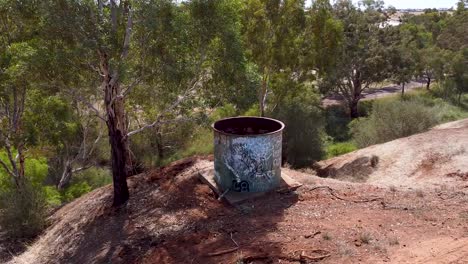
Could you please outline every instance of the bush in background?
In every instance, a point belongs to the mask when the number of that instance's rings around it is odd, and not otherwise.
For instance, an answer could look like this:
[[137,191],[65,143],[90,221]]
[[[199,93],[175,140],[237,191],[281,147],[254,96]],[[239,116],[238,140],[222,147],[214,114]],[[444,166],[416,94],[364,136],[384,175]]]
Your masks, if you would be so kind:
[[327,144],[326,149],[326,159],[332,158],[338,156],[357,150],[357,146],[352,142],[350,141],[346,141],[348,142],[343,142],[331,143]]
[[354,141],[358,147],[364,147],[375,144],[385,142],[425,131],[440,122],[440,117],[435,107],[428,106],[420,100],[410,100],[378,101],[374,103],[370,116],[366,118],[361,118],[351,121],[350,128]]
[[20,191],[14,187],[3,190],[0,194],[0,228],[5,231],[10,238],[17,239],[32,238],[38,235],[46,225],[47,203],[44,193],[41,188],[38,188],[28,181],[26,181]]
[[95,189],[112,183],[112,178],[110,172],[107,168],[102,168],[92,167],[77,174],[73,176],[69,186],[62,192],[62,201],[67,202],[71,201]]
[[283,160],[295,168],[310,166],[314,161],[319,160],[324,156],[324,147],[323,143],[324,127],[324,122],[323,113],[319,106],[320,104],[320,98],[312,91],[307,90],[286,97],[279,105],[272,116],[284,122],[286,126],[283,135]]
[[347,113],[345,108],[341,105],[333,105],[325,108],[325,121],[326,119],[325,129],[328,136],[332,137],[334,141],[346,141],[350,139],[351,135],[350,135],[348,126],[352,119],[350,118],[348,113]]

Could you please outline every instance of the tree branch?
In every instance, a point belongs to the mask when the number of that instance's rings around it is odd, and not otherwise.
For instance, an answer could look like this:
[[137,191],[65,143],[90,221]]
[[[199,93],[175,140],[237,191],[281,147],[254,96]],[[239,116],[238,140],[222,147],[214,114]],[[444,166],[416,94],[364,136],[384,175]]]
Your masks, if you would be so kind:
[[92,165],[87,165],[85,166],[73,169],[72,171],[72,175],[74,173],[77,173],[88,169],[92,167]]
[[122,92],[120,96],[122,97],[126,97],[131,91],[133,88],[140,84],[144,77],[142,76],[134,80],[134,82],[127,86],[125,90]]
[[[128,135],[125,136],[129,137],[133,135],[143,131],[147,129],[152,128],[160,124],[165,123],[170,123],[174,121],[161,121],[162,117],[169,112],[171,112],[191,95],[193,91],[202,86],[205,79],[208,78],[208,74],[202,74],[200,78],[197,79],[199,80],[192,79],[190,88],[185,91],[183,95],[179,96],[178,99],[174,101],[171,105],[160,113],[156,118],[154,122],[132,131],[126,134]],[[174,120],[176,122],[184,118],[182,118]]]
[[105,122],[107,122],[107,119],[101,115],[100,111],[89,102],[82,97],[74,93],[72,93],[72,96],[77,100],[83,103],[88,106],[91,110],[93,110],[98,118]]
[[15,178],[16,178],[16,175],[9,169],[7,165],[4,161],[0,159],[0,163],[6,172],[11,176]]
[[116,0],[110,0],[111,17],[112,27],[112,31],[116,32],[117,30],[117,5],[115,1]]
[[130,44],[130,39],[132,32],[133,21],[132,16],[133,11],[132,10],[131,6],[128,6],[128,16],[127,23],[125,31],[125,35],[122,52],[121,57],[122,61],[123,60],[127,58]]
[[16,162],[14,158],[11,150],[11,146],[8,138],[4,138],[5,146],[5,150],[6,148],[8,158],[12,166],[13,170],[13,173],[16,177],[18,174],[18,170]]

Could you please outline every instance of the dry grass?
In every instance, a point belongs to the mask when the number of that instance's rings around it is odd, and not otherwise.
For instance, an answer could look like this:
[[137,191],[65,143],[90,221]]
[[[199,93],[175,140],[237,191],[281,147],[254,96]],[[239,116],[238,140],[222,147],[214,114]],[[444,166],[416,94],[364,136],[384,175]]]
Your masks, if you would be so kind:
[[323,239],[328,241],[332,239],[331,235],[327,232],[328,233],[324,233],[322,236]]
[[372,238],[371,234],[367,232],[363,232],[359,234],[359,241],[364,244],[370,244],[373,239]]

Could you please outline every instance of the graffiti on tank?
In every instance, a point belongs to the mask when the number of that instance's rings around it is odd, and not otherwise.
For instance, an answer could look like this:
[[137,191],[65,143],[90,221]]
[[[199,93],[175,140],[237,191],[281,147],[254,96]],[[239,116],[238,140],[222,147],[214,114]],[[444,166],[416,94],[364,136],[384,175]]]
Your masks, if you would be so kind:
[[214,150],[215,158],[215,181],[224,189],[228,188],[237,192],[251,192],[266,191],[279,184],[281,160],[282,139],[281,135],[271,135],[267,137],[233,137],[215,133],[215,146]]
[[249,192],[249,183],[246,181],[236,182],[238,181],[234,180],[232,182],[232,190],[238,192]]
[[243,143],[231,143],[229,153],[223,157],[225,165],[233,175],[234,179],[232,185],[233,191],[250,192],[250,184],[253,184],[257,186],[266,185],[274,179],[274,171],[271,170],[274,160],[271,153],[270,154],[259,156],[259,153],[255,153]]

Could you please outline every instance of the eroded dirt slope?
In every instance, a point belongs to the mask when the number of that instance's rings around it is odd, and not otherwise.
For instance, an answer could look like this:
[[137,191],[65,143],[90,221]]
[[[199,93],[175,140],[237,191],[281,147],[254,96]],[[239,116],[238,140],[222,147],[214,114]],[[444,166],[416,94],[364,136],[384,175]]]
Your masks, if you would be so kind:
[[[465,176],[466,153],[463,149],[468,141],[467,126],[461,122],[415,136],[372,147],[321,163],[330,170],[335,165],[335,176],[355,181],[355,175],[346,175],[340,171],[342,166],[357,159],[363,164],[370,163],[369,173],[361,179],[362,183],[348,182],[285,169],[290,176],[301,182],[303,186],[294,191],[273,192],[234,208],[219,201],[213,192],[198,179],[198,172],[213,165],[209,159],[193,158],[179,161],[165,168],[148,172],[129,179],[131,197],[127,206],[117,211],[110,208],[112,191],[110,186],[96,190],[58,210],[51,218],[53,224],[25,253],[12,259],[12,263],[210,263],[304,263],[315,261],[322,263],[468,263],[468,180]],[[442,157],[430,160],[427,153],[439,153]],[[378,156],[378,162],[372,167],[372,155]],[[361,157],[368,157],[365,163]]]
[[438,126],[427,132],[369,147],[318,163],[318,174],[325,177],[329,177],[358,182],[372,183],[383,186],[388,186],[418,188],[442,188],[461,185],[466,185],[468,178],[468,118]]

